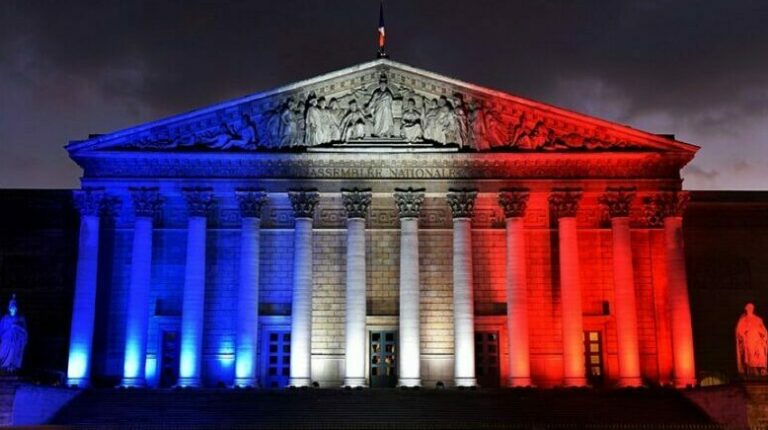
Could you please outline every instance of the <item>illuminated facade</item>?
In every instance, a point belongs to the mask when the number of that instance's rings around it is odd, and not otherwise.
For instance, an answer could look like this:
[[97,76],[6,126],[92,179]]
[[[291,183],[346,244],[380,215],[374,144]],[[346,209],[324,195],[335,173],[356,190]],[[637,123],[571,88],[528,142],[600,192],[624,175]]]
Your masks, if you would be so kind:
[[81,218],[68,373],[70,384],[87,385],[92,377],[114,376],[128,386],[288,386],[473,386],[694,384],[696,380],[690,311],[682,238],[682,215],[687,201],[679,173],[699,149],[689,144],[472,85],[385,59],[380,59],[297,83],[144,125],[69,144],[70,157],[83,168],[82,189],[74,191]]

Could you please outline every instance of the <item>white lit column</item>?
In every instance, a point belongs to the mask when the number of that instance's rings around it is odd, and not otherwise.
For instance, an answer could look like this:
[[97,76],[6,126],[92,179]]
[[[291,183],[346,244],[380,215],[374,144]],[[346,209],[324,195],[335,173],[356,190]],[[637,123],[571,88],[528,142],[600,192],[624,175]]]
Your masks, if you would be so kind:
[[506,222],[506,283],[507,305],[507,319],[509,362],[509,374],[508,385],[513,387],[518,386],[532,386],[530,375],[530,364],[527,283],[524,223],[523,219],[529,197],[528,189],[510,189],[499,192],[499,203],[504,211]]
[[576,218],[575,218],[581,196],[581,190],[568,189],[566,190],[554,190],[549,199],[550,207],[554,216],[558,219],[558,237],[560,277],[560,289],[562,308],[562,321],[564,386],[586,386],[583,329],[583,323],[580,274]]
[[149,306],[152,253],[153,220],[163,200],[158,192],[158,187],[130,188],[135,216],[131,262],[130,283],[128,294],[128,303],[126,319],[126,330],[123,377],[122,386],[140,387],[146,385],[145,370],[149,315]]
[[366,385],[366,364],[365,355],[367,347],[366,336],[366,253],[365,225],[367,212],[371,202],[371,194],[370,189],[363,190],[355,188],[350,190],[342,190],[342,202],[345,207],[347,216],[347,247],[346,282],[345,339],[345,375],[344,386],[351,387],[360,387]]
[[619,373],[619,386],[638,386],[642,385],[640,366],[637,314],[632,257],[630,224],[629,219],[630,205],[634,195],[634,189],[609,188],[604,195],[600,198],[600,202],[607,207],[611,219],[613,252],[614,296],[615,317],[618,343]]
[[290,386],[298,387],[309,386],[311,382],[311,347],[312,293],[313,235],[312,231],[314,211],[319,199],[319,194],[312,190],[289,191],[289,196],[293,209],[295,218],[294,241],[293,287],[291,325]]
[[476,386],[475,367],[474,320],[471,223],[477,191],[473,190],[461,189],[463,190],[451,190],[446,197],[451,208],[453,219],[453,282],[454,328],[455,386],[460,387]]
[[67,385],[88,386],[90,381],[90,367],[95,317],[99,245],[100,213],[106,200],[103,189],[85,188],[73,192],[74,202],[81,215],[79,232],[78,253],[70,341],[67,378]]
[[211,188],[188,188],[183,190],[188,206],[188,221],[187,244],[184,288],[183,292],[180,349],[180,367],[178,385],[184,387],[199,387],[201,382],[203,326],[205,294],[206,237],[207,221],[207,215],[214,203],[214,197]]
[[405,387],[416,387],[421,385],[420,366],[420,300],[418,219],[420,208],[424,200],[424,189],[414,189],[410,187],[406,189],[396,189],[394,195],[400,218],[400,279],[399,302],[399,352],[398,385]]
[[663,222],[665,237],[666,255],[668,279],[668,301],[674,361],[674,383],[678,388],[696,384],[695,365],[691,316],[687,284],[682,225],[683,213],[691,196],[686,192],[665,192],[658,194],[655,198],[655,203]]
[[240,271],[237,301],[237,329],[235,359],[235,386],[246,387],[256,387],[258,384],[256,371],[257,367],[259,300],[260,240],[260,220],[262,207],[266,200],[266,195],[262,190],[244,189],[237,189],[236,194],[239,203],[242,222],[240,244]]

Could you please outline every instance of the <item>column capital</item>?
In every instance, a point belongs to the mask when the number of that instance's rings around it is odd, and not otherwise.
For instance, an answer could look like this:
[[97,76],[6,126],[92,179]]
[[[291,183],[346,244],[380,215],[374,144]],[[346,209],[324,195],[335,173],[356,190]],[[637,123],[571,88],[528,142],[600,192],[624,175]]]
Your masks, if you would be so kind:
[[316,189],[298,189],[294,190],[289,190],[288,194],[294,213],[295,218],[313,218],[315,209],[319,201],[319,194]]
[[422,204],[425,198],[425,188],[415,188],[409,187],[407,188],[395,188],[394,197],[396,206],[397,206],[400,218],[418,218]]
[[525,213],[530,195],[528,188],[511,188],[499,190],[498,201],[504,212],[505,218],[514,218],[523,217]]
[[349,189],[342,189],[342,202],[346,210],[347,216],[349,218],[366,218],[369,207],[371,203],[372,195],[370,188],[363,189],[355,188]]
[[244,218],[260,218],[263,206],[267,200],[267,196],[263,189],[239,188],[234,191],[239,204],[241,216]]
[[598,198],[598,202],[605,206],[607,209],[611,218],[622,217],[628,217],[630,212],[631,203],[635,196],[635,187],[617,187],[613,188],[609,187],[603,195]]
[[129,192],[131,193],[134,211],[136,217],[146,217],[153,218],[160,209],[161,205],[166,200],[160,195],[158,187],[129,187]]
[[662,224],[664,218],[673,217],[682,217],[685,210],[690,199],[690,193],[683,191],[663,191],[651,196],[645,197],[643,200],[645,216],[649,225],[658,227]]
[[472,189],[465,188],[461,189],[449,189],[447,196],[447,200],[452,212],[453,219],[462,218],[471,218],[474,212],[474,206],[477,195],[477,189]]
[[112,215],[115,208],[119,203],[119,200],[115,197],[108,195],[103,187],[85,187],[81,189],[73,191],[74,204],[81,216],[103,216]]
[[181,189],[187,202],[188,210],[189,217],[207,217],[208,213],[212,209],[216,202],[211,187],[190,187]]
[[563,188],[559,189],[553,189],[549,197],[549,205],[551,210],[556,218],[575,217],[578,210],[579,203],[582,197],[582,190],[578,188]]

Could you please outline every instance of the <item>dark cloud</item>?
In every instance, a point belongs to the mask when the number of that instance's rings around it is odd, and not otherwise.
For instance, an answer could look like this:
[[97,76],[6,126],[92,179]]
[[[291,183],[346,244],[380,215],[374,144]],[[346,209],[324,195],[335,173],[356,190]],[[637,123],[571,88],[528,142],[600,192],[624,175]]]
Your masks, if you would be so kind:
[[[706,186],[729,186],[728,178],[704,176],[731,155],[735,141],[746,158],[768,161],[768,155],[760,143],[768,138],[768,56],[764,52],[768,42],[768,1],[695,2],[691,1],[486,1],[480,2],[387,0],[386,5],[389,49],[394,59],[440,73],[657,132],[668,132],[705,147],[695,162],[700,172],[688,168],[692,185],[708,177]],[[29,179],[31,168],[11,177],[0,171],[0,184],[72,184],[75,171],[58,148],[69,139],[82,138],[90,132],[103,132],[269,88],[374,58],[378,3],[374,1],[347,0],[258,2],[250,1],[65,1],[5,0],[0,3],[0,94],[13,94],[14,103],[0,97],[0,140],[18,154],[34,150],[56,155],[42,156],[38,164],[42,173]],[[9,124],[9,117],[24,118],[37,127]]]

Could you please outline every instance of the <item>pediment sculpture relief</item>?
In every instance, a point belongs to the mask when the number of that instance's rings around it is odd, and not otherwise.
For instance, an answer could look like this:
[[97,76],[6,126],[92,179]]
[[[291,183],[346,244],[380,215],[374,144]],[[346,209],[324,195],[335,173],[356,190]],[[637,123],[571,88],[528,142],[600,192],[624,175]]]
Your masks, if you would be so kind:
[[745,311],[739,319],[736,328],[736,334],[737,366],[740,375],[744,377],[766,376],[768,365],[768,333],[762,319],[758,316],[754,314],[754,304],[748,303],[745,307]]
[[437,145],[451,145],[478,151],[501,150],[532,151],[597,150],[609,148],[637,148],[641,145],[616,138],[605,132],[566,124],[562,121],[548,119],[531,109],[512,105],[509,101],[455,92],[449,95],[439,94],[404,84],[391,82],[388,72],[382,71],[374,82],[339,91],[310,90],[308,94],[297,93],[280,96],[270,104],[252,105],[247,109],[243,107],[235,119],[204,122],[203,131],[192,131],[195,127],[177,127],[174,131],[158,130],[128,143],[126,147],[140,149],[194,148],[220,150],[276,150],[323,145],[363,142],[375,143],[429,143]]

